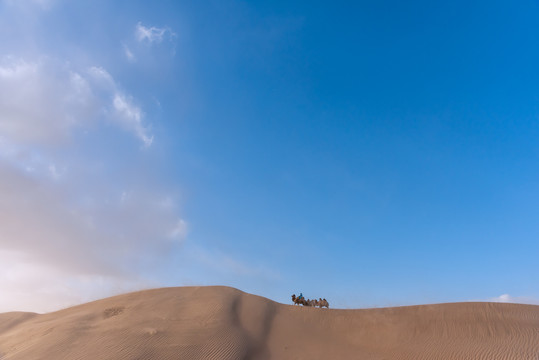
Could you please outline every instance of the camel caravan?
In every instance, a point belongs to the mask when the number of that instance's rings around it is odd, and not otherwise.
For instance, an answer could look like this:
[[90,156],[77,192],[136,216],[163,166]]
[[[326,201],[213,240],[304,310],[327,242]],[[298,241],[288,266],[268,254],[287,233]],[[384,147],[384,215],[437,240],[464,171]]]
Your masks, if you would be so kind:
[[312,300],[303,298],[303,296],[296,297],[295,293],[292,296],[292,300],[295,305],[300,305],[312,307],[317,307],[321,308],[324,307],[329,308],[329,302],[324,298],[325,299],[320,298],[319,300],[314,299]]

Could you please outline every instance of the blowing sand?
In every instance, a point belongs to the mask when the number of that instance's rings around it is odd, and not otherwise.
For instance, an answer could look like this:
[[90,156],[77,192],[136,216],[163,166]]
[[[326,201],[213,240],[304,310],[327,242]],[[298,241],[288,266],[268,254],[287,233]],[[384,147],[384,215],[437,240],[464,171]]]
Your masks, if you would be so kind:
[[184,287],[149,290],[117,296],[42,315],[30,313],[0,313],[0,360],[22,360],[45,359],[49,360],[150,359],[377,359],[470,359],[539,360],[539,306],[495,303],[461,303],[358,310],[342,310],[309,308],[279,304],[264,298],[225,287]]

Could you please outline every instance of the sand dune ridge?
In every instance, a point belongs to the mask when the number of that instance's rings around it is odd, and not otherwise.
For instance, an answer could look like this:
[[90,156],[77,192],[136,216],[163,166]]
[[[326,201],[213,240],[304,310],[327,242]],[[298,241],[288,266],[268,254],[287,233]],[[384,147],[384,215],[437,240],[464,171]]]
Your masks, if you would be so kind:
[[0,314],[0,360],[65,359],[73,360],[118,359],[377,359],[470,359],[539,360],[539,306],[495,303],[458,303],[374,309],[345,310],[308,308],[281,304],[228,287],[182,287],[149,290],[121,295],[46,314],[23,313],[17,312]]

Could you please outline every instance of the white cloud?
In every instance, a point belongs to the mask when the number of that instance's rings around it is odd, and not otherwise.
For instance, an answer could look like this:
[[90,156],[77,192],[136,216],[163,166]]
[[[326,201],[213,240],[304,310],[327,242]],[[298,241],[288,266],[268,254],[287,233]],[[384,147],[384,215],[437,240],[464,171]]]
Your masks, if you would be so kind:
[[[126,40],[122,45],[124,54],[128,61],[132,63],[139,60],[139,56],[142,63],[144,59],[148,59],[148,52],[151,48],[152,56],[159,56],[159,52],[153,52],[158,49],[155,45],[159,45],[166,41],[167,46],[161,47],[161,51],[169,52],[174,57],[176,53],[176,46],[177,34],[168,27],[143,26],[141,22],[138,22],[135,27],[134,32],[134,39]],[[165,54],[161,52],[160,54]]]
[[89,72],[93,77],[112,99],[111,109],[110,113],[114,115],[110,119],[119,124],[125,129],[135,134],[143,143],[147,148],[153,143],[153,137],[147,127],[143,123],[144,115],[140,107],[133,103],[132,98],[122,92],[112,76],[104,69],[100,67],[90,67]]
[[[148,148],[152,143],[153,136],[144,105],[104,67],[95,66],[90,53],[81,53],[85,43],[77,43],[75,56],[62,58],[73,49],[47,33],[49,24],[38,19],[43,10],[55,5],[56,0],[0,0],[4,13],[0,16],[5,40],[0,55],[0,312],[17,310],[34,311],[49,311],[121,292],[162,285],[149,280],[159,278],[160,272],[175,265],[171,260],[184,241],[189,225],[179,210],[174,190],[164,186],[152,170],[160,165],[144,163],[150,154],[155,161],[151,148],[142,153],[121,137],[134,138]],[[168,29],[144,28],[148,31],[139,42],[132,37],[123,48],[128,61],[134,61],[137,51],[149,50],[148,44],[170,40],[173,35]],[[114,63],[115,59],[107,58],[105,63]],[[123,130],[111,132],[114,126]],[[10,33],[19,34],[11,40]]]
[[[180,215],[174,198],[150,176],[132,176],[150,172],[136,161],[138,151],[116,157],[116,145],[104,151],[107,155],[105,159],[95,156],[95,144],[77,144],[77,131],[81,134],[89,130],[96,133],[95,140],[106,128],[98,126],[101,121],[108,121],[134,134],[147,147],[154,139],[144,124],[144,112],[105,69],[98,66],[80,70],[68,62],[61,62],[45,57],[31,61],[10,56],[0,60],[0,290],[0,311],[21,310],[47,311],[123,291],[143,287],[152,268],[167,262],[165,258],[186,236],[187,223]],[[133,161],[130,175],[125,175],[120,166],[125,159]],[[165,207],[162,199],[167,199]]]
[[164,35],[168,32],[172,33],[167,28],[151,27],[145,27],[140,22],[136,24],[135,33],[135,38],[140,42],[155,43],[153,42],[159,43],[163,41]]
[[132,98],[122,92],[113,78],[104,68],[92,67],[84,73],[73,69],[66,63],[60,63],[44,57],[36,61],[29,61],[12,57],[4,57],[0,62],[0,136],[16,143],[48,144],[66,141],[74,130],[87,127],[97,123],[103,114],[113,114],[106,119],[120,125],[125,129],[133,133],[147,146],[151,145],[153,137],[144,125],[143,113],[140,107],[134,104]]
[[493,302],[512,303],[531,304],[535,304],[539,305],[539,299],[533,298],[534,297],[520,296],[512,296],[508,294],[503,294],[499,296],[487,300]]
[[491,299],[492,301],[497,302],[502,302],[506,303],[508,302],[512,302],[512,299],[509,294],[503,294],[499,296]]
[[93,66],[89,68],[88,73],[92,76],[94,80],[97,80],[99,85],[106,88],[107,90],[114,91],[116,90],[116,84],[112,76],[104,69],[101,67]]
[[128,61],[133,62],[137,61],[136,60],[136,58],[132,51],[130,50],[128,46],[124,44],[123,47],[124,53]]
[[127,129],[132,129],[138,138],[142,140],[145,146],[148,147],[153,143],[153,136],[149,135],[149,132],[147,128],[143,126],[142,121],[143,115],[140,108],[132,103],[132,101],[120,93],[115,93],[113,101],[113,106],[117,115],[115,118],[121,121]]
[[0,135],[13,141],[27,143],[47,143],[65,140],[74,127],[81,126],[95,118],[97,114],[97,101],[86,80],[78,73],[61,64],[55,63],[45,58],[32,62],[12,57],[5,57],[0,62]]

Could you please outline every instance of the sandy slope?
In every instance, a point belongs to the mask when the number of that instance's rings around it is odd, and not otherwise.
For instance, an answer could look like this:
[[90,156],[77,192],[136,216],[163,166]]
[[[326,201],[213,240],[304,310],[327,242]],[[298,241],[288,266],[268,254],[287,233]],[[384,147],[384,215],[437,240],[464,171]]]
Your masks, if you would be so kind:
[[0,313],[0,359],[94,360],[103,359],[376,359],[532,359],[539,360],[539,306],[491,303],[462,303],[361,310],[334,310],[307,308],[278,304],[267,299],[225,287],[185,287],[150,290],[117,296],[43,315],[28,313]]

